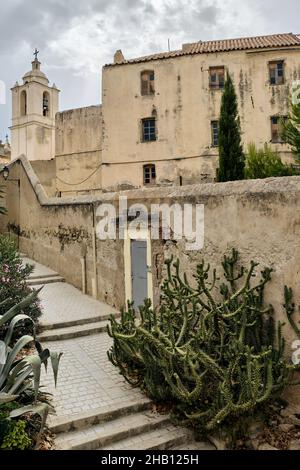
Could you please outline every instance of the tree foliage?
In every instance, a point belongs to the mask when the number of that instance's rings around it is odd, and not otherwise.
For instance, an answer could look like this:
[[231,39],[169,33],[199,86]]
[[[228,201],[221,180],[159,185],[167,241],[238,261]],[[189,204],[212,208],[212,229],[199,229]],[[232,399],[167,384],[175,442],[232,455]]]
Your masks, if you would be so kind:
[[266,143],[263,149],[258,149],[254,143],[249,144],[246,159],[245,173],[245,177],[249,179],[265,178],[272,177],[288,176],[296,174],[296,172],[292,167],[287,165],[283,163],[278,153],[279,152],[274,152]]
[[228,73],[222,98],[219,126],[219,174],[218,178],[220,182],[239,180],[244,179],[244,174],[245,158],[241,138],[240,122],[238,112],[238,103],[233,81]]
[[290,111],[289,116],[287,121],[282,121],[282,137],[285,142],[291,145],[294,154],[297,162],[300,164],[300,85],[293,93],[293,97],[290,101]]

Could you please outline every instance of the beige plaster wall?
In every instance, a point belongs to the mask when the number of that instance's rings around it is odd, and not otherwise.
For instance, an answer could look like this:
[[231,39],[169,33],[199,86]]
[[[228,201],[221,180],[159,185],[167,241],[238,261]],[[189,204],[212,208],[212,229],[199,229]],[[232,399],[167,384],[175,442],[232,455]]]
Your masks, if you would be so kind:
[[81,194],[89,191],[93,192],[101,190],[101,178],[102,114],[101,106],[91,106],[57,113],[56,118],[56,155],[55,159],[57,180],[57,189],[62,195]]
[[[143,164],[152,162],[157,164],[157,184],[165,184],[166,180],[176,183],[181,175],[186,182],[197,182],[202,179],[202,175],[209,173],[214,177],[217,164],[217,149],[211,146],[211,121],[219,118],[222,90],[209,90],[209,67],[224,65],[233,77],[238,98],[243,141],[245,146],[252,141],[261,146],[271,141],[271,128],[270,117],[274,115],[286,115],[288,111],[288,100],[291,84],[300,77],[300,48],[270,51],[244,51],[191,55],[142,63],[108,66],[103,68],[103,171],[102,178],[104,190],[119,187],[139,187],[143,185],[142,172]],[[269,79],[268,62],[274,60],[285,60],[285,85],[270,86]],[[157,142],[141,143],[141,118],[157,116]],[[151,69],[155,71],[155,96],[140,96],[140,75],[142,71]],[[271,144],[272,148],[279,150],[285,160],[292,160],[288,146],[281,144]]]

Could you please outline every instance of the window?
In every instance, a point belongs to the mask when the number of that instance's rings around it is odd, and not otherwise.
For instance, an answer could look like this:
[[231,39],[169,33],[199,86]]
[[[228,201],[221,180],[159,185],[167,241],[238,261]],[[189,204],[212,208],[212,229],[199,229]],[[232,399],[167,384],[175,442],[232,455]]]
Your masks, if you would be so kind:
[[271,117],[271,139],[273,143],[283,143],[283,140],[281,136],[281,122],[282,120],[285,121],[288,119],[286,116],[275,116]]
[[270,84],[273,85],[280,85],[284,83],[284,61],[272,61],[274,62],[269,62],[269,66]]
[[225,69],[224,65],[219,67],[210,67],[209,72],[209,78],[210,82],[209,84],[211,89],[222,89],[224,88],[225,80]]
[[212,143],[212,145],[217,147],[218,146],[219,134],[219,122],[217,121],[212,121],[211,124]]
[[50,99],[49,94],[48,92],[44,92],[43,95],[43,116],[47,117],[48,115],[49,117],[50,103]]
[[155,118],[147,118],[142,120],[142,141],[145,142],[156,141],[156,122]]
[[144,96],[150,95],[154,95],[155,91],[154,86],[154,80],[155,78],[154,71],[143,71],[141,74],[141,95]]
[[21,93],[20,100],[20,108],[21,116],[23,116],[27,115],[27,94],[25,90],[24,89]]
[[154,164],[147,164],[149,165],[144,165],[143,169],[144,185],[151,185],[155,184],[156,180],[156,169]]

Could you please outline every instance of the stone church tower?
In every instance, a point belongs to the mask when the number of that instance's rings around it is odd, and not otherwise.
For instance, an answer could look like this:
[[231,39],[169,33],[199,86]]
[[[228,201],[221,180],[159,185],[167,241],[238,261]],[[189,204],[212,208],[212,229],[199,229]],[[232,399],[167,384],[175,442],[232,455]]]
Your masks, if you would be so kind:
[[32,70],[24,75],[22,85],[16,84],[12,89],[12,116],[11,139],[12,159],[18,157],[22,154],[26,155],[29,160],[49,160],[55,156],[55,115],[58,111],[59,105],[59,91],[55,85],[49,87],[49,81],[46,76],[40,69],[41,64],[37,58],[38,50],[35,53],[35,59],[32,63]]

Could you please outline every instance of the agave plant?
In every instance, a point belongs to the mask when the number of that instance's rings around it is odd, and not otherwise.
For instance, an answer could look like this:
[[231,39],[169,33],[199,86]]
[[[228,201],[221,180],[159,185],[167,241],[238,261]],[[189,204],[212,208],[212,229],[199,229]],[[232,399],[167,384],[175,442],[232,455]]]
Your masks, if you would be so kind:
[[[43,349],[40,343],[35,340],[35,336],[25,335],[19,338],[13,346],[11,343],[14,331],[19,322],[29,321],[34,325],[33,321],[29,316],[19,313],[37,298],[39,290],[33,292],[22,301],[7,311],[4,315],[0,315],[0,328],[8,325],[7,331],[3,341],[0,341],[0,406],[6,403],[17,400],[26,392],[34,391],[34,399],[31,405],[21,407],[11,412],[10,417],[14,418],[26,413],[36,413],[40,415],[42,420],[41,430],[43,428],[50,408],[49,404],[42,403],[38,403],[38,395],[40,387],[40,382],[41,370],[43,363],[47,371],[47,364],[50,359],[54,376],[55,386],[57,381],[59,363],[62,353],[50,352],[49,349]],[[23,358],[18,358],[22,348],[34,342],[37,353]],[[2,307],[6,301],[0,303]]]

